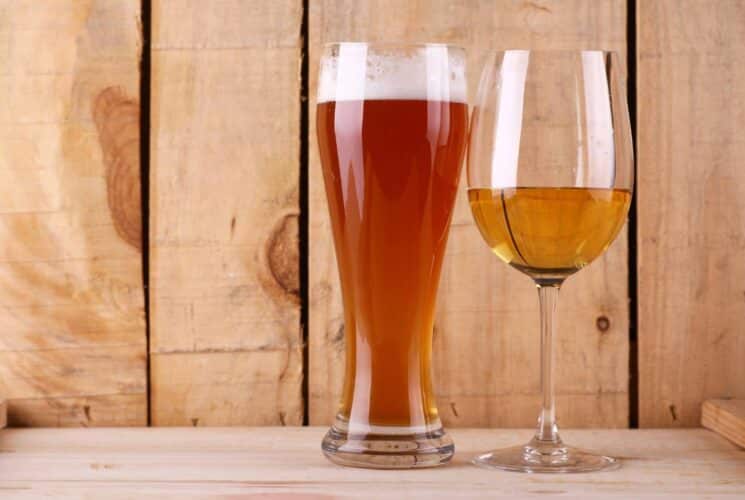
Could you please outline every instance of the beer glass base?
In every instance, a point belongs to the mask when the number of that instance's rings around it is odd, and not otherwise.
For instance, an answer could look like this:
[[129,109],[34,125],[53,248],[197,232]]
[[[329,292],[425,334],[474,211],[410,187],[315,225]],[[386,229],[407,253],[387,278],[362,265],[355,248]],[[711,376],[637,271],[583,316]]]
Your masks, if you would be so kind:
[[454,453],[454,443],[441,426],[421,433],[410,432],[415,429],[404,427],[376,427],[373,432],[361,434],[350,434],[343,430],[344,426],[333,425],[323,439],[322,448],[324,455],[331,461],[339,465],[364,468],[385,469],[403,469],[433,467],[445,464],[451,459]]
[[517,472],[532,473],[573,473],[614,470],[620,466],[620,462],[614,458],[596,454],[562,444],[556,445],[542,443],[534,439],[526,445],[495,450],[476,457],[472,461],[475,465],[486,468]]

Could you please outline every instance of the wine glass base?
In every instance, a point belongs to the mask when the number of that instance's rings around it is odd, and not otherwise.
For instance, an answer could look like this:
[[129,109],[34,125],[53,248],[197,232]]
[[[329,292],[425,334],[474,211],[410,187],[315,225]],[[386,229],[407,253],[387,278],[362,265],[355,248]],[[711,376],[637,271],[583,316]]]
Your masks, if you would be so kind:
[[547,444],[534,440],[526,445],[495,450],[476,457],[472,461],[475,465],[486,468],[528,473],[576,473],[613,470],[621,466],[618,459],[593,453],[561,444]]
[[369,433],[358,435],[350,434],[334,425],[323,438],[322,447],[324,455],[331,461],[339,465],[355,467],[381,469],[403,469],[433,467],[443,465],[451,459],[454,453],[454,446],[451,439],[442,428],[422,433],[414,433],[406,432],[406,428],[396,427],[384,433]]

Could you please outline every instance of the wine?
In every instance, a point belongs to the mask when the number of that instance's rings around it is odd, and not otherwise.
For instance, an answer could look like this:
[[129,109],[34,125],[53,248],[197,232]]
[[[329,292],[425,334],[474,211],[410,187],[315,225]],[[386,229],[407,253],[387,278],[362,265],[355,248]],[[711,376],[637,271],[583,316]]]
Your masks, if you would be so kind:
[[518,187],[505,189],[473,188],[468,190],[469,201],[476,222],[483,237],[495,254],[505,262],[534,278],[562,279],[587,265],[604,252],[616,236],[625,221],[631,198],[630,190],[616,189],[563,187],[558,188]]

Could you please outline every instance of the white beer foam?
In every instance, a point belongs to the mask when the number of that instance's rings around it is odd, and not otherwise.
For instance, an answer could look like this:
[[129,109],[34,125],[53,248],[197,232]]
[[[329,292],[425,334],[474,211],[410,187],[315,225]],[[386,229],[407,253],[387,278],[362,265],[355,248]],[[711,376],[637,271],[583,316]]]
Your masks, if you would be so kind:
[[364,44],[340,44],[337,53],[322,58],[318,84],[317,102],[361,100],[402,100],[406,99],[417,100],[446,101],[467,103],[465,67],[465,54],[463,50],[442,45],[425,45],[412,49],[411,54],[386,54],[384,49],[371,48]]

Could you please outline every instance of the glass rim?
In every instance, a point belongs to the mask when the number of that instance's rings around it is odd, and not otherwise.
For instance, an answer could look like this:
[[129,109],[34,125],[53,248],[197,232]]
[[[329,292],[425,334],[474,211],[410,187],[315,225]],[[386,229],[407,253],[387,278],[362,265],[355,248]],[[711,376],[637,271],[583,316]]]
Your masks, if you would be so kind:
[[441,42],[390,42],[384,41],[380,42],[374,41],[369,42],[357,41],[337,41],[335,42],[326,42],[321,45],[323,49],[346,46],[351,47],[369,47],[390,48],[388,49],[397,48],[407,49],[418,48],[446,48],[466,52],[466,48],[460,45]]
[[496,49],[489,52],[492,54],[503,54],[509,52],[521,52],[553,54],[567,54],[590,53],[599,53],[607,55],[614,55],[619,56],[620,54],[617,50],[601,49],[585,49],[581,48],[575,49],[555,49],[551,48],[545,49],[517,48],[507,48],[503,49]]

